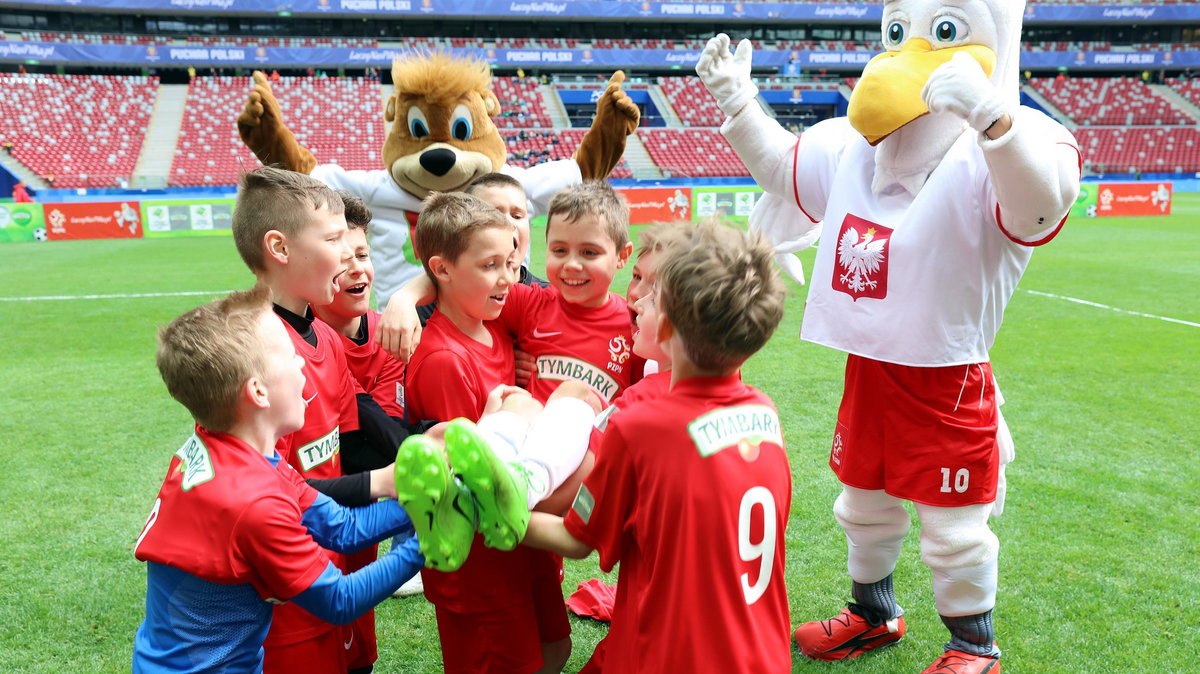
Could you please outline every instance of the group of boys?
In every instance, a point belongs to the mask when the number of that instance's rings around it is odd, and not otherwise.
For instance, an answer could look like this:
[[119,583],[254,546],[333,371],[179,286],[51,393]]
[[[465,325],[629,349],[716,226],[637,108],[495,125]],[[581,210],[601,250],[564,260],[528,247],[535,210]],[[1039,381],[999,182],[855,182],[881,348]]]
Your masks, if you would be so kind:
[[[547,222],[546,287],[519,264],[528,250],[528,218],[520,185],[494,173],[461,193],[433,194],[425,202],[413,236],[425,271],[394,295],[382,317],[368,308],[373,277],[365,231],[371,215],[360,202],[303,175],[266,167],[243,176],[233,225],[235,244],[260,284],[185,313],[160,331],[158,365],[169,391],[196,418],[195,432],[176,454],[134,553],[148,564],[147,615],[135,638],[134,671],[369,671],[376,657],[372,608],[421,569],[427,598],[434,603],[446,672],[560,672],[572,649],[562,593],[562,559],[598,552],[603,570],[622,562],[611,632],[585,671],[789,671],[789,617],[783,570],[791,481],[778,418],[771,400],[740,380],[740,364],[765,344],[782,317],[783,293],[770,248],[760,237],[717,225],[662,225],[647,231],[626,299],[610,291],[615,274],[631,257],[627,207],[605,182],[568,187],[551,201]],[[423,330],[417,307],[437,298]],[[390,552],[378,557],[374,543],[395,536]],[[519,361],[528,384],[517,389]]]

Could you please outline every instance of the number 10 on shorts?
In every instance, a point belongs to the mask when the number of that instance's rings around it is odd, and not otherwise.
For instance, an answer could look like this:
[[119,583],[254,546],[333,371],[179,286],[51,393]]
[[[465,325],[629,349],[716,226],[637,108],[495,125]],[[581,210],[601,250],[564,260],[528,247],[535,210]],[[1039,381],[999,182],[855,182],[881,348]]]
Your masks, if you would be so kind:
[[940,493],[950,493],[952,490],[957,493],[964,493],[969,487],[970,473],[967,468],[959,468],[953,475],[953,485],[951,485],[951,469],[946,467],[941,467],[941,482]]

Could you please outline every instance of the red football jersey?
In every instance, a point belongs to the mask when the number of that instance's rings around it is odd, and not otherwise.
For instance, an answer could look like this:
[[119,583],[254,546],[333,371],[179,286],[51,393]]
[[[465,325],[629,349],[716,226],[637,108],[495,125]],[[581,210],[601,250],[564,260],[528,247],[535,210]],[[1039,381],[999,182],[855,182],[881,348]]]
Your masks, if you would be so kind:
[[389,354],[375,341],[381,314],[369,309],[363,318],[367,324],[367,341],[363,344],[359,344],[339,332],[350,372],[362,390],[370,395],[388,415],[401,418],[404,416],[404,391],[403,387],[404,365]]
[[[463,334],[444,314],[435,311],[427,323],[416,351],[409,362],[406,389],[411,418],[447,421],[461,416],[476,422],[482,413],[488,393],[499,384],[514,385],[515,370],[512,340],[502,327],[493,321],[484,323],[492,336],[493,346],[488,347]],[[508,553],[485,547],[477,534],[465,565],[455,572],[445,573],[429,569],[422,569],[426,597],[436,605],[461,613],[499,610],[529,596],[528,561],[523,547]]]
[[304,427],[280,439],[276,450],[306,478],[330,478],[342,476],[340,453],[340,433],[359,429],[355,383],[350,374],[339,333],[322,321],[314,320],[312,326],[317,336],[317,346],[310,345],[287,321],[281,318],[298,353],[304,360],[303,373],[306,379],[303,395],[307,402]]
[[610,292],[608,304],[597,308],[587,308],[566,302],[554,287],[531,287],[517,284],[512,286],[499,320],[514,337],[518,347],[532,356],[536,363],[537,375],[530,383],[530,393],[543,404],[562,381],[573,379],[589,384],[607,404],[632,383],[635,361],[632,351],[632,328],[628,307],[623,297]]
[[442,313],[434,312],[421,335],[421,340],[408,365],[406,397],[410,410],[410,418],[447,421],[461,416],[478,422],[489,392],[499,385],[514,385],[515,369],[512,338],[495,321],[484,322],[494,342],[489,347],[467,336]]
[[620,561],[619,581],[604,666],[607,672],[790,672],[791,658],[788,603],[784,579],[786,526],[790,507],[791,477],[775,407],[767,396],[743,383],[737,374],[721,378],[691,378],[676,382],[669,395],[635,405],[611,417],[595,467],[585,482],[564,522],[571,535],[599,551],[601,569],[609,571]]
[[635,404],[648,400],[653,400],[669,394],[670,389],[671,371],[657,372],[646,376],[623,392],[618,398],[613,401],[613,406],[623,409],[627,409]]
[[234,436],[211,432],[197,425],[194,433],[176,453],[147,522],[134,549],[136,559],[168,565],[217,584],[251,584],[263,599],[288,600],[308,588],[327,567],[331,554],[319,547],[301,523],[302,512],[313,503],[317,495],[285,461],[273,466],[258,451]]

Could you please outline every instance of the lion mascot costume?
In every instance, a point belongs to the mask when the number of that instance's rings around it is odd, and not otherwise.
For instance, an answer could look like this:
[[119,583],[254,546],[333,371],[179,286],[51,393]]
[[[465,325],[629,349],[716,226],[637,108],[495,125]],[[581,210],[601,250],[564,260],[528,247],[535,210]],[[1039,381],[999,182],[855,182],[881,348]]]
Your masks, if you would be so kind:
[[635,131],[640,121],[639,109],[621,88],[625,74],[616,71],[597,103],[597,113],[572,160],[549,161],[527,169],[507,165],[505,143],[492,120],[502,112],[501,103],[491,88],[490,66],[484,61],[438,53],[416,53],[394,61],[392,74],[395,91],[387,100],[384,118],[391,125],[382,149],[384,169],[347,171],[334,164],[319,165],[310,151],[300,145],[283,120],[282,112],[265,75],[254,73],[254,86],[236,124],[244,142],[264,164],[278,164],[295,171],[309,174],[334,188],[346,190],[364,199],[374,214],[369,230],[377,273],[375,288],[380,307],[405,282],[423,271],[411,247],[410,234],[422,202],[431,191],[459,191],[478,176],[498,170],[521,181],[535,212],[545,209],[554,194],[567,185],[589,179],[604,179],[623,156],[627,136]]
[[847,117],[821,121],[796,138],[762,111],[751,76],[752,46],[744,39],[731,54],[726,34],[710,39],[695,69],[727,117],[721,130],[767,194],[751,221],[786,252],[810,243],[818,222],[823,228],[812,272],[801,338],[847,352],[845,382],[828,463],[844,486],[832,509],[846,536],[852,601],[837,617],[801,624],[794,636],[805,656],[823,660],[847,659],[898,641],[906,629],[891,580],[910,520],[902,501],[913,502],[921,526],[920,555],[932,572],[934,602],[951,639],[926,672],[1001,672],[992,621],[997,585],[998,540],[987,525],[988,516],[1003,504],[1003,427],[988,355],[1005,308],[1036,246],[1049,242],[1060,229],[1079,190],[1081,156],[1072,135],[1052,118],[1019,104],[1020,0],[897,0],[884,5],[881,34],[886,51],[869,61],[851,96]]

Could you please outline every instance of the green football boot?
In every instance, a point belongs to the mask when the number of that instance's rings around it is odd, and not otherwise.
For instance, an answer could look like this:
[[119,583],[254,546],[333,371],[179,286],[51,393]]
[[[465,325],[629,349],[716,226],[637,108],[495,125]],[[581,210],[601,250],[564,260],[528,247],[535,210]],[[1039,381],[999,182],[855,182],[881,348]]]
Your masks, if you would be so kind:
[[530,513],[527,503],[528,482],[523,472],[517,467],[501,461],[478,433],[474,424],[460,417],[450,422],[445,432],[446,450],[453,470],[475,497],[478,514],[478,531],[483,535],[486,546],[502,550],[513,550],[524,536],[530,519]]
[[396,457],[394,473],[397,500],[405,509],[412,521],[417,534],[419,549],[425,557],[425,567],[446,572],[457,570],[465,562],[473,542],[476,520],[476,508],[470,493],[455,481],[442,450],[436,443],[422,435],[411,435],[401,444]]

